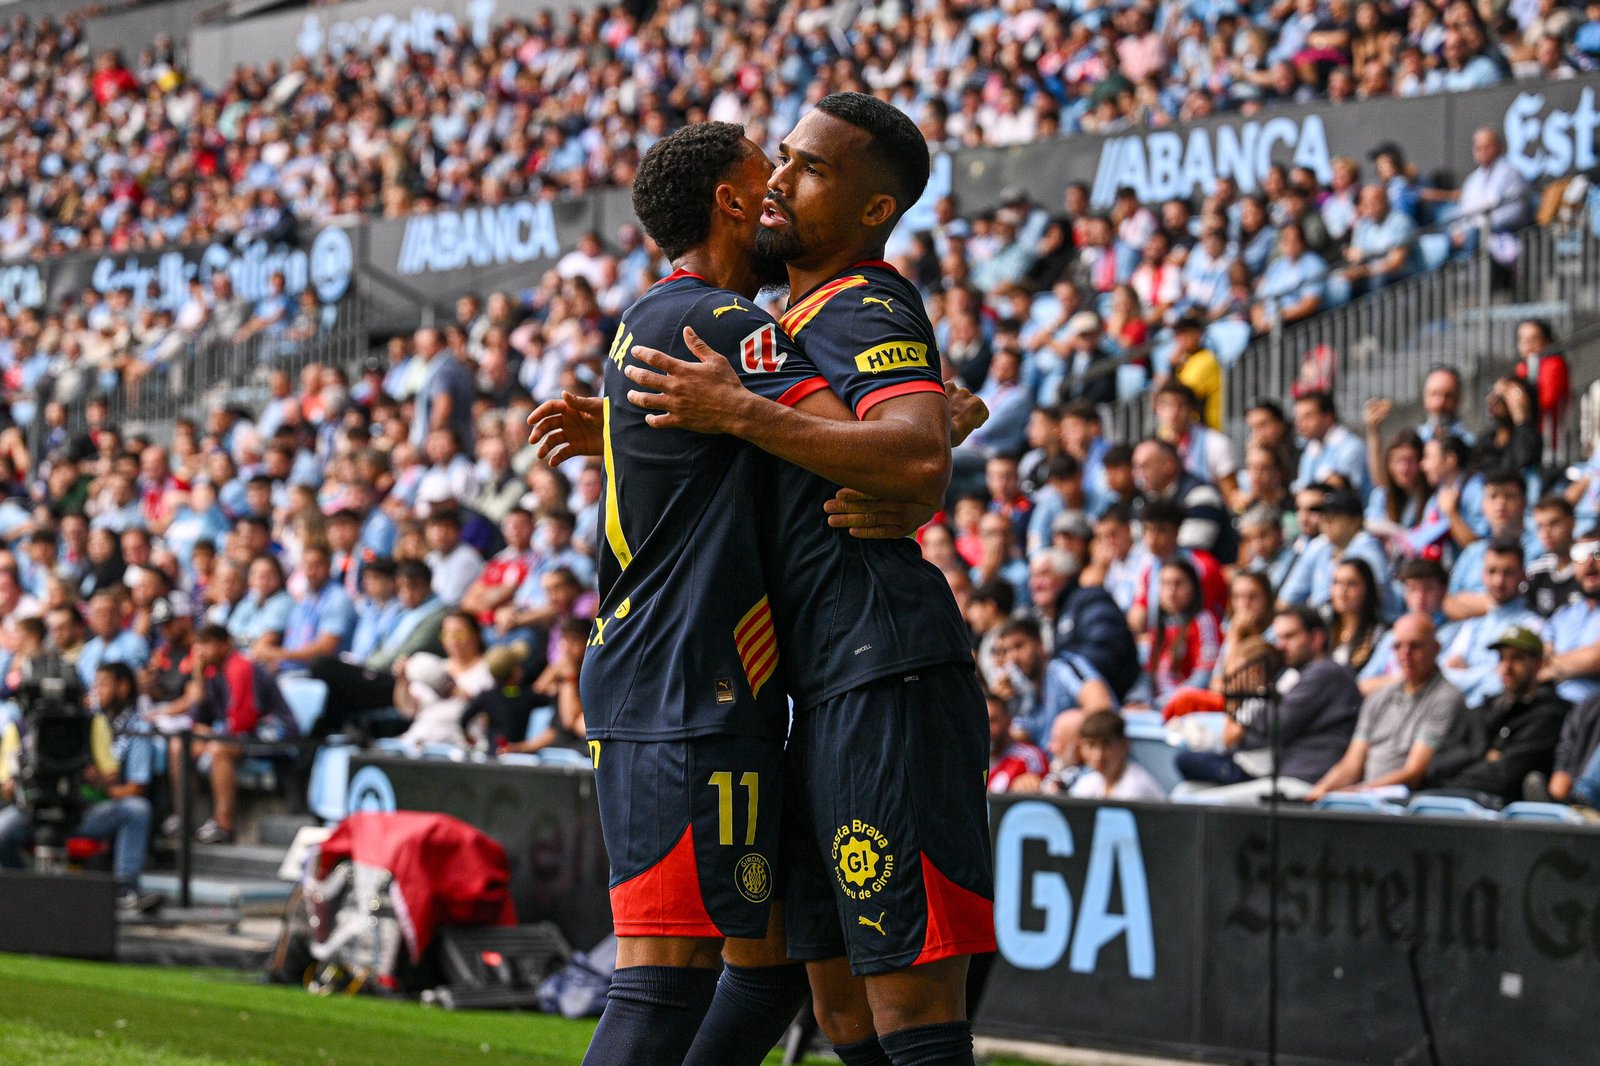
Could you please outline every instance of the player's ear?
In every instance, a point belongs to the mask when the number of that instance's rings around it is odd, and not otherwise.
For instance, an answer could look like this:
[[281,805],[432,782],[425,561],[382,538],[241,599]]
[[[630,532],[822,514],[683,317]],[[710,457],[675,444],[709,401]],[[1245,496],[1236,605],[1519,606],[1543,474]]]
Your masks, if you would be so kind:
[[887,225],[894,217],[898,207],[896,199],[888,193],[875,193],[870,196],[863,207],[861,219],[864,226],[874,229]]
[[717,184],[714,195],[714,201],[718,211],[736,220],[744,220],[747,216],[747,207],[735,186],[731,183],[725,182]]

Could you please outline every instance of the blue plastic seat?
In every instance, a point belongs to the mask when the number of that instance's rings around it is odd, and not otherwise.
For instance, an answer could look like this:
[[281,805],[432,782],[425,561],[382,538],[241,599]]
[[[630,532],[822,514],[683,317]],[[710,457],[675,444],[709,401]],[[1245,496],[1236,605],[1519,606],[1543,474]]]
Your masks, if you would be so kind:
[[1589,824],[1585,818],[1574,809],[1566,805],[1546,802],[1521,801],[1508,804],[1501,812],[1501,817],[1508,821],[1534,821],[1574,825],[1585,825]]
[[340,743],[334,739],[319,748],[313,760],[308,786],[307,805],[312,814],[331,825],[340,821],[347,815],[348,786],[350,758],[359,750],[354,744]]
[[1467,798],[1456,796],[1423,796],[1413,796],[1405,808],[1408,814],[1427,817],[1449,817],[1485,820],[1496,819],[1496,813]]
[[301,736],[310,736],[323,711],[328,697],[328,687],[325,682],[306,676],[279,677],[279,688],[297,723]]
[[1324,796],[1313,805],[1314,809],[1366,813],[1397,815],[1405,813],[1405,809],[1400,805],[1371,794],[1355,792],[1334,792]]

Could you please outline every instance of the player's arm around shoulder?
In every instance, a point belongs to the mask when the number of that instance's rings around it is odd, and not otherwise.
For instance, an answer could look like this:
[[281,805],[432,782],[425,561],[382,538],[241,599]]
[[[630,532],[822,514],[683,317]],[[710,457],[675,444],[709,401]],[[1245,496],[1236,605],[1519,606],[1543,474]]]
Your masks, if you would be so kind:
[[752,302],[729,292],[716,292],[699,300],[680,323],[680,337],[671,353],[636,345],[623,372],[636,387],[628,392],[629,401],[653,413],[646,418],[653,427],[747,436],[748,426],[770,416],[774,405],[793,406],[806,396],[826,388],[826,383],[772,317]]

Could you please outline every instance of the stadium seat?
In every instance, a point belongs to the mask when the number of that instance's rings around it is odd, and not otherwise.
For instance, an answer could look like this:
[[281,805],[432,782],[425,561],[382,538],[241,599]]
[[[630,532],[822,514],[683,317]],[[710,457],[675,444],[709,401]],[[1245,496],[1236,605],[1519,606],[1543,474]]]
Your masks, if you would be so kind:
[[1233,364],[1245,350],[1249,343],[1251,335],[1251,329],[1248,323],[1235,319],[1224,319],[1213,323],[1207,328],[1204,341],[1224,368]]
[[1327,810],[1347,812],[1398,815],[1405,813],[1405,808],[1388,800],[1367,793],[1353,792],[1335,792],[1324,796],[1313,805],[1315,810]]
[[313,815],[330,824],[340,822],[347,813],[349,766],[351,758],[359,749],[353,744],[335,742],[335,738],[318,749],[312,765],[307,795],[307,807]]
[[1500,813],[1501,818],[1508,821],[1532,821],[1573,825],[1586,825],[1591,824],[1574,808],[1562,804],[1530,801],[1519,801],[1507,805]]
[[1450,236],[1446,233],[1429,233],[1421,236],[1416,240],[1423,271],[1435,270],[1448,260],[1451,250]]
[[1428,817],[1448,817],[1487,820],[1491,820],[1497,817],[1496,813],[1469,799],[1458,796],[1435,796],[1422,795],[1412,797],[1405,807],[1406,814]]
[[310,736],[323,711],[328,695],[328,687],[325,682],[304,676],[292,676],[279,678],[279,688],[290,708],[302,736]]
[[587,768],[591,766],[591,759],[587,754],[568,748],[550,748],[538,753],[540,763],[544,765],[556,765],[571,766]]
[[524,740],[532,740],[549,728],[555,717],[555,707],[540,707],[533,710],[530,716],[525,734]]

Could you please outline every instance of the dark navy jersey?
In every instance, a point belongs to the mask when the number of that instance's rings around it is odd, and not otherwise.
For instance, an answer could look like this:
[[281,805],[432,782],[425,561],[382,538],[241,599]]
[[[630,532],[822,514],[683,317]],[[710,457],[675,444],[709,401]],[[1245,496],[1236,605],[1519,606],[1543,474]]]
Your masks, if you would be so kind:
[[[788,708],[778,671],[781,658],[762,562],[759,519],[779,461],[734,437],[649,427],[643,410],[626,399],[632,384],[623,373],[635,345],[652,347],[684,360],[693,359],[681,336],[689,325],[714,349],[728,354],[747,388],[787,405],[827,386],[810,361],[793,346],[769,315],[732,291],[714,288],[698,276],[679,271],[651,288],[625,312],[605,366],[604,458],[607,478],[601,507],[598,564],[601,604],[591,634],[580,683],[588,736],[597,739],[660,740],[712,734],[782,737],[787,732]],[[821,527],[825,520],[819,509],[810,522]]]
[[[781,548],[768,556],[768,583],[784,655],[783,680],[801,710],[872,680],[922,666],[972,662],[968,630],[942,573],[924,560],[914,539],[862,540],[827,525],[822,507],[839,487],[789,464],[778,464],[767,520],[770,531],[763,539]],[[884,400],[917,392],[943,393],[937,343],[917,289],[886,263],[862,263],[795,300],[780,321],[789,336],[859,419]]]

